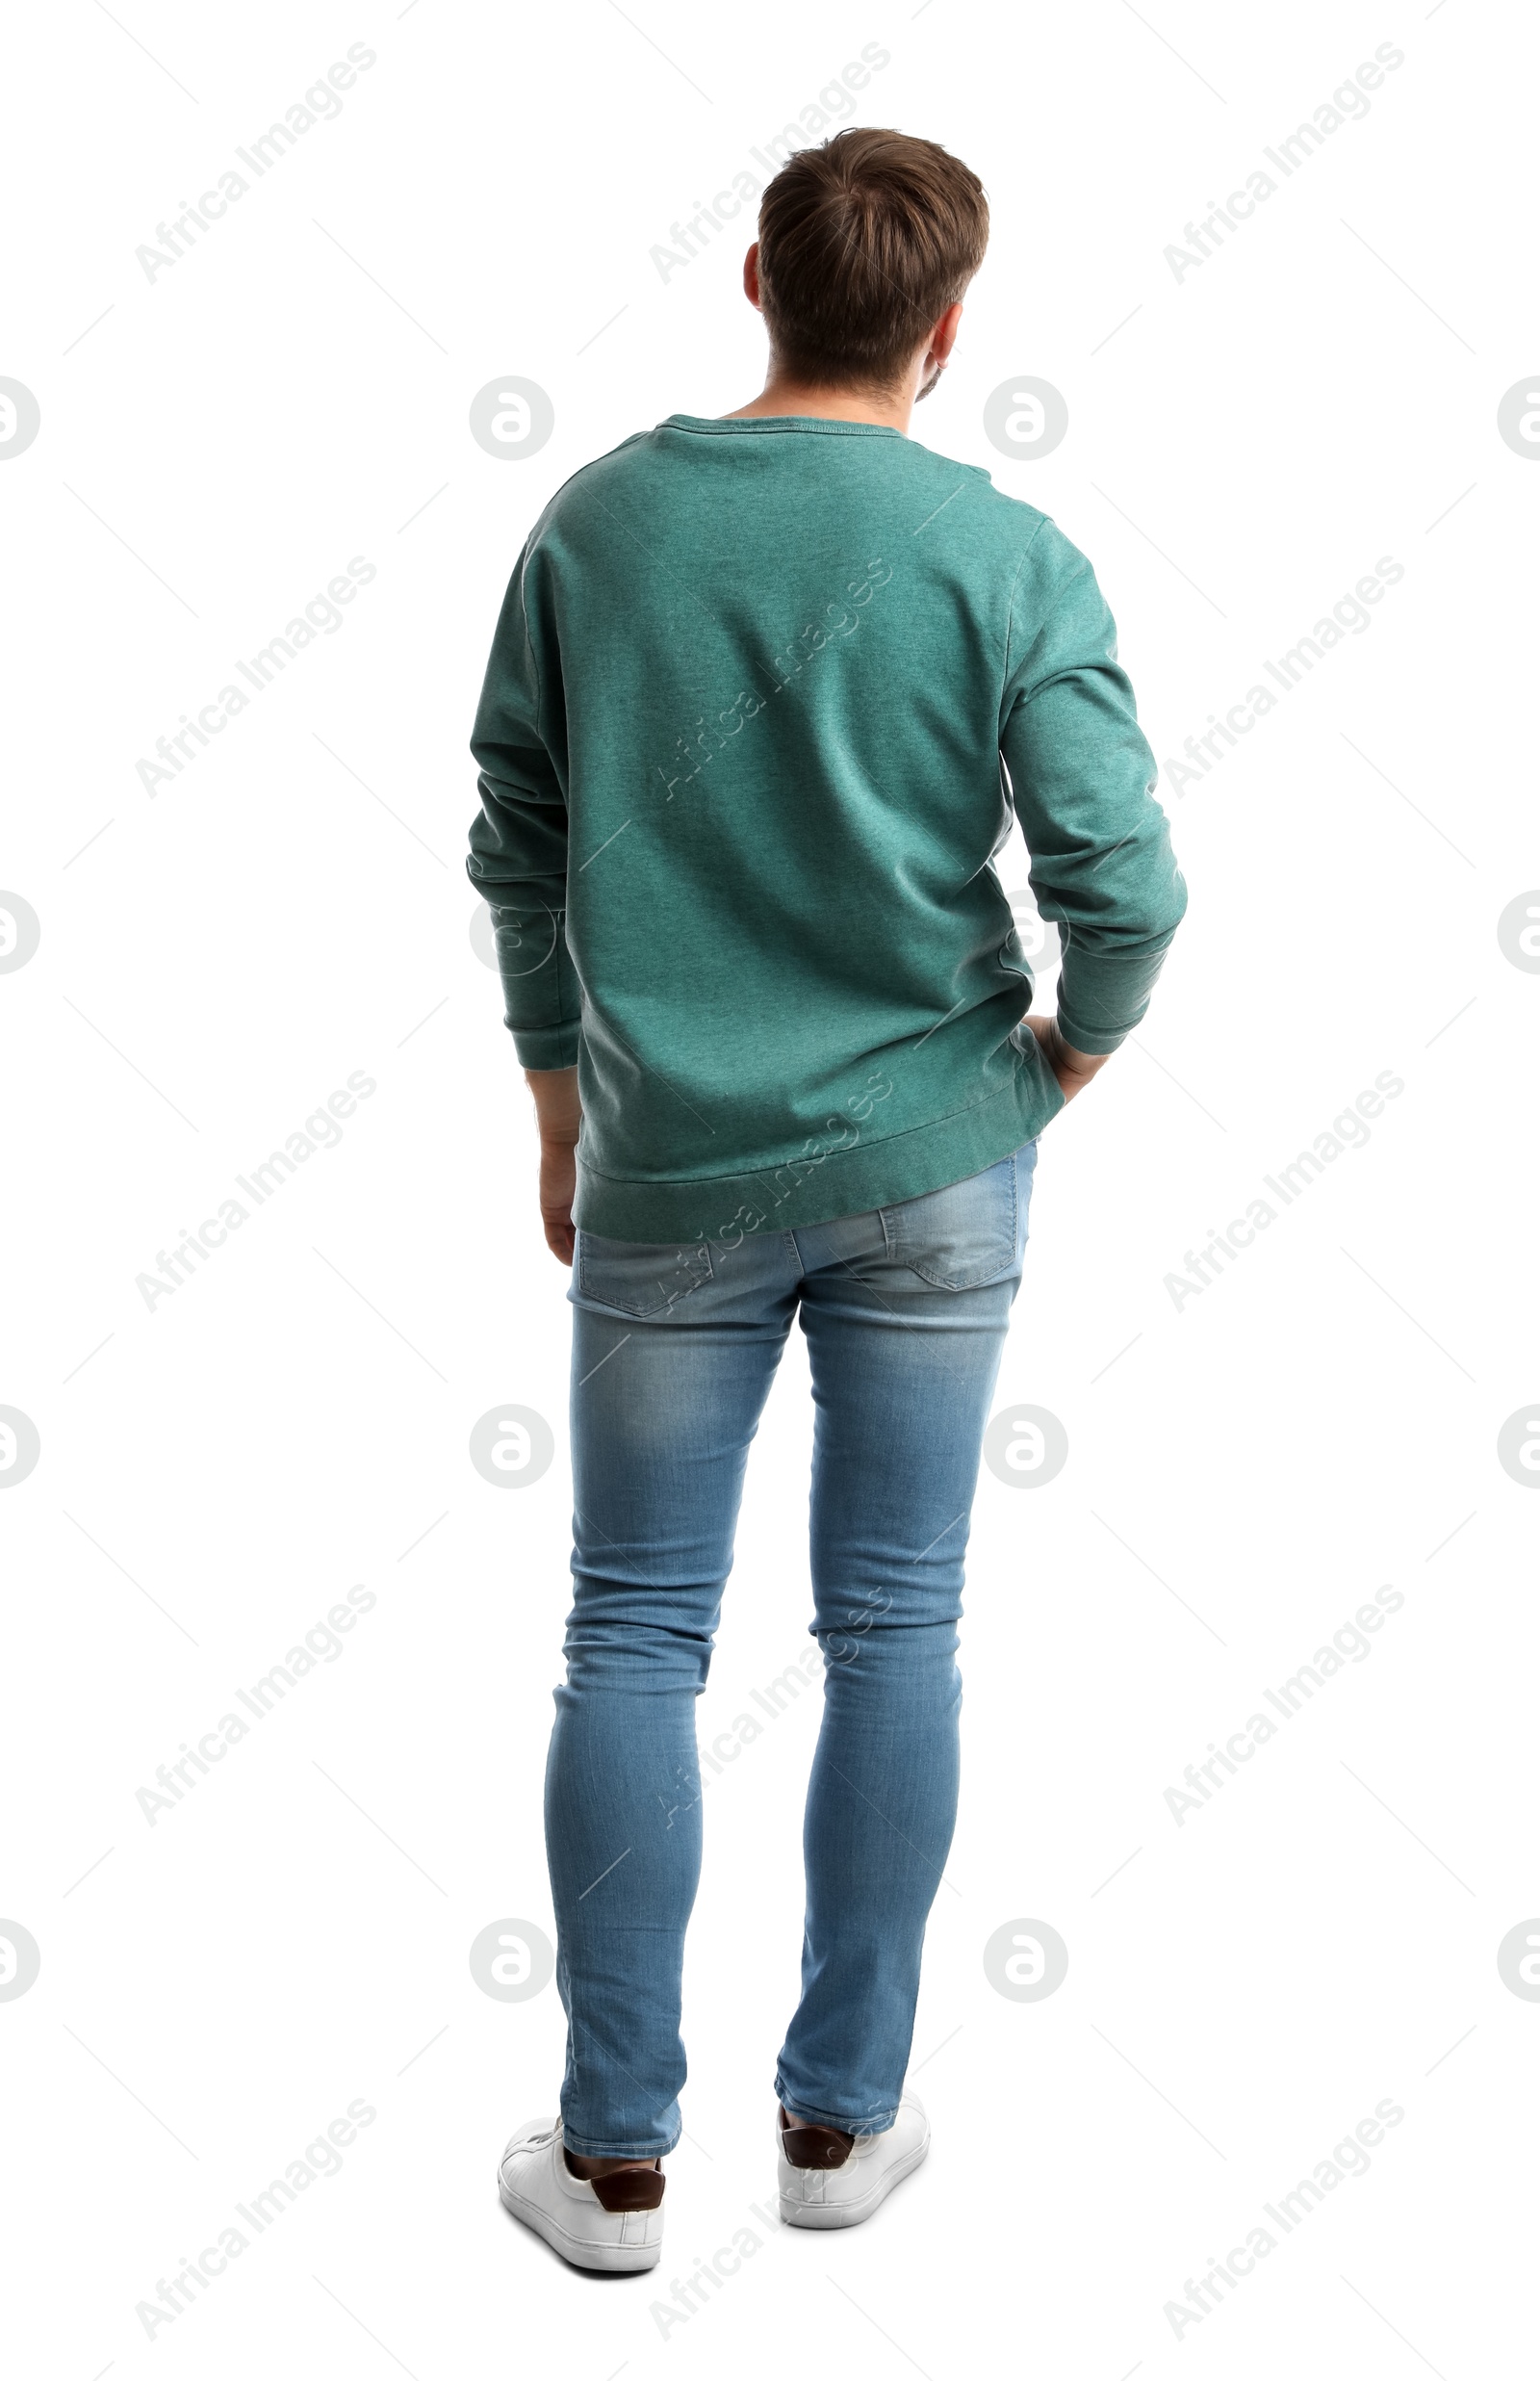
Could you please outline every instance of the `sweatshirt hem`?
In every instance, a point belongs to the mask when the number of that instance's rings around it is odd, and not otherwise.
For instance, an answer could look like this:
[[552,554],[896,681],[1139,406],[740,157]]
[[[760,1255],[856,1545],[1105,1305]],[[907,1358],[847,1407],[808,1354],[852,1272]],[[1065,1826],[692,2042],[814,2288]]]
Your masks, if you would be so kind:
[[983,1172],[1035,1137],[1065,1102],[1050,1073],[1022,1065],[1003,1090],[969,1108],[886,1139],[836,1152],[808,1168],[806,1161],[686,1180],[636,1180],[607,1177],[585,1165],[579,1145],[574,1219],[578,1229],[599,1236],[646,1243],[691,1240],[736,1247],[749,1232],[805,1228],[888,1206],[939,1190]]

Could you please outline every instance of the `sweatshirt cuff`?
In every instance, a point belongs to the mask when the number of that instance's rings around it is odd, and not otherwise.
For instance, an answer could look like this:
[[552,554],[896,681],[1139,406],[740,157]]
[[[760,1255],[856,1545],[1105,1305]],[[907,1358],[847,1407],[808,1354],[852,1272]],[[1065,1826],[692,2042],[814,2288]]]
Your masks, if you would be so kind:
[[1174,925],[1134,949],[1113,952],[1077,949],[1072,939],[1060,978],[1057,1006],[1059,1027],[1066,1043],[1090,1055],[1104,1056],[1114,1052],[1145,1017],[1150,996],[1175,931]]
[[1057,1022],[1064,1041],[1072,1048],[1089,1055],[1101,1056],[1110,1055],[1119,1048],[1133,1027],[1111,1031],[1091,1027],[1078,1021],[1060,999],[1057,1010]]
[[521,1065],[528,1071],[555,1071],[577,1065],[581,1036],[580,1019],[549,1025],[512,1028],[515,1048]]

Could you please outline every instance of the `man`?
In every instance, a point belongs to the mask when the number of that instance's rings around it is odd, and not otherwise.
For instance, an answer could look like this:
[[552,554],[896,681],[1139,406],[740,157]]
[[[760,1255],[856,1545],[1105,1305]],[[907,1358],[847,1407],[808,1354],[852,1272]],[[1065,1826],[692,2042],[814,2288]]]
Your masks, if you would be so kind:
[[[904,2089],[926,1921],[956,1818],[962,1564],[986,1420],[1021,1263],[1038,1133],[1138,1023],[1186,902],[1110,615],[1087,561],[1045,516],[907,436],[913,403],[938,383],[988,234],[982,185],[940,146],[887,131],[854,129],[792,157],[765,193],[743,283],[770,333],[764,393],[725,419],[675,415],[576,474],[548,505],[522,553],[500,621],[472,745],[482,774],[469,872],[491,907],[508,1022],[537,1106],[545,1240],[575,1276],[571,1409],[576,1590],[548,1770],[545,1817],[569,2046],[560,2117],[516,2134],[499,2171],[503,2203],[576,2265],[640,2270],[660,2257],[664,2157],[679,2137],[680,1962],[702,1843],[694,1705],[706,1677],[749,1446],[795,1312],[807,1336],[816,1409],[809,1553],[826,1698],[807,1805],[804,1981],[776,2072],[780,2211],[788,2223],[835,2229],[866,2218],[928,2149],[925,2113]],[[1057,1018],[1027,1016],[1034,984],[992,865],[1014,804],[1031,854],[1034,893],[1064,945]]]

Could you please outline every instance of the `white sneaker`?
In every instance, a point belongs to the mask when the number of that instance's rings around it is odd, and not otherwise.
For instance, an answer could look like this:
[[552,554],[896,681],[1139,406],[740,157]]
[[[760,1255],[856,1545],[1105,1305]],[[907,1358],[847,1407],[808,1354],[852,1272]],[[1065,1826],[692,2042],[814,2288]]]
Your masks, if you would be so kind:
[[[779,2205],[782,2220],[793,2226],[817,2229],[844,2228],[867,2220],[894,2187],[915,2170],[927,2156],[931,2135],[923,2107],[914,2095],[905,2092],[893,2126],[882,2134],[851,2136],[821,2127],[787,2129],[778,2108]],[[788,2140],[798,2159],[808,2162],[793,2163],[788,2154]]]
[[660,2259],[663,2223],[661,2172],[626,2171],[593,2181],[573,2176],[566,2163],[560,2119],[526,2123],[510,2140],[500,2163],[499,2189],[502,2206],[573,2265],[606,2272],[637,2272],[656,2265]]

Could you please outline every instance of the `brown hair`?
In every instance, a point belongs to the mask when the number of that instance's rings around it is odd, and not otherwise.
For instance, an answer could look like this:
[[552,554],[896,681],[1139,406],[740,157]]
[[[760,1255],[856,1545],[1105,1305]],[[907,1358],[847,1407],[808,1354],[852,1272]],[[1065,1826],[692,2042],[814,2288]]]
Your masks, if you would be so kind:
[[894,381],[933,324],[963,292],[982,262],[988,237],[988,207],[979,178],[939,144],[886,129],[848,127],[821,144],[795,152],[763,194],[758,218],[760,303],[777,361],[811,382],[827,386],[888,386]]

